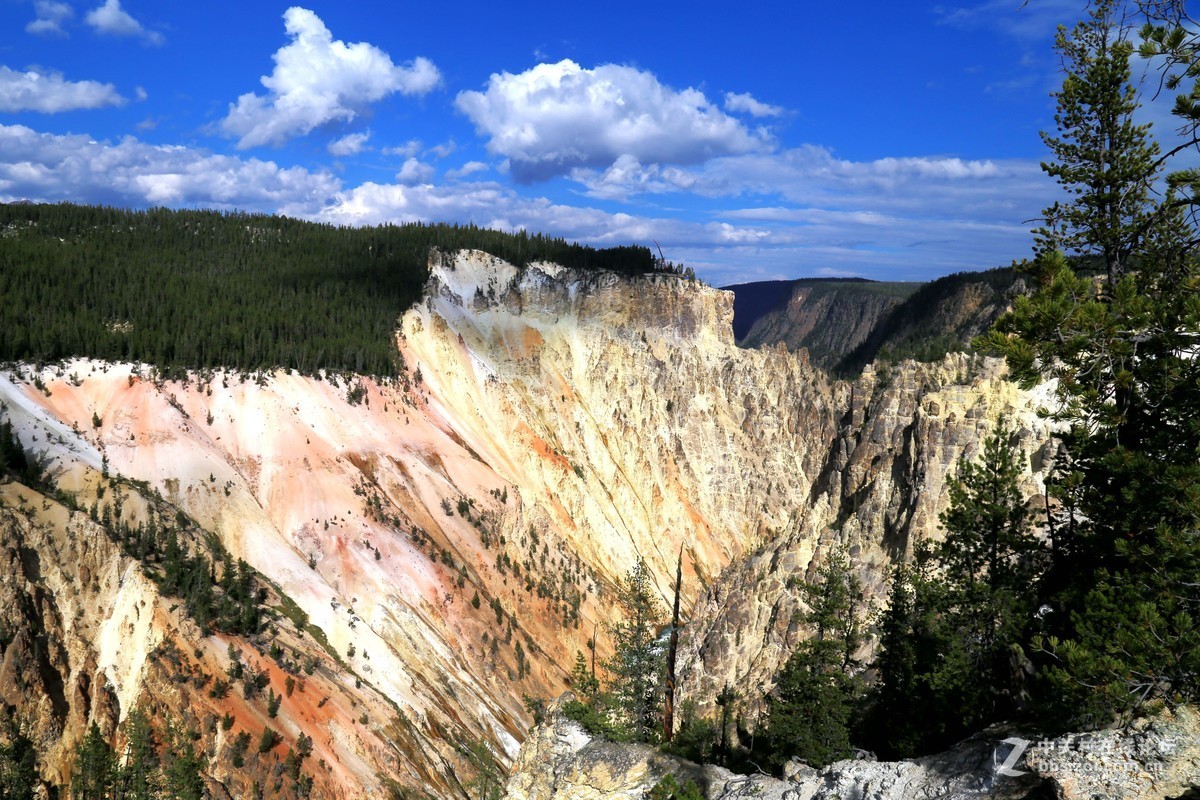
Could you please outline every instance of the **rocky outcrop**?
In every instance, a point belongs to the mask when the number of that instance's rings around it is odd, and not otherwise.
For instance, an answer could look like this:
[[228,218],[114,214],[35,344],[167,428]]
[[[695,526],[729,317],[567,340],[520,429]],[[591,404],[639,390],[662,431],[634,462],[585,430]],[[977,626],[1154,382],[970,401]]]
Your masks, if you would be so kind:
[[1119,797],[1125,800],[1152,800],[1158,798],[1200,798],[1200,713],[1195,707],[1182,707],[1153,717],[1136,720],[1128,728],[1073,735],[1031,743],[1022,766],[1043,777],[1063,800]]
[[577,724],[561,715],[561,697],[549,710],[546,722],[534,729],[522,747],[506,786],[505,800],[643,800],[650,788],[670,774],[680,783],[691,781],[702,787],[710,800],[758,797],[767,800],[782,799],[789,787],[785,783],[768,776],[743,776],[712,765],[699,765],[659,751],[646,745],[618,744],[590,736]]
[[785,767],[785,781],[763,775],[737,775],[714,765],[698,765],[642,745],[618,744],[593,738],[555,709],[545,723],[534,730],[523,746],[507,785],[506,800],[598,800],[602,798],[642,799],[650,788],[670,774],[681,784],[692,780],[708,800],[731,800],[752,797],[774,800],[831,800],[847,798],[878,800],[909,800],[916,798],[1018,800],[1022,798],[1164,800],[1200,790],[1200,716],[1191,708],[1138,723],[1130,728],[1037,741],[1024,740],[1009,730],[991,729],[935,756],[894,762],[863,760],[838,761],[818,771],[795,761]]

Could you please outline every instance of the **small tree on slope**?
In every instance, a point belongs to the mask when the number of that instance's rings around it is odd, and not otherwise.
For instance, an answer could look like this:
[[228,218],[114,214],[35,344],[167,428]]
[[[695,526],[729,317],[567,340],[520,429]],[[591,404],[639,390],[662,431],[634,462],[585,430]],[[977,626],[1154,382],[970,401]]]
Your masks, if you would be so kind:
[[851,570],[845,552],[834,551],[819,569],[817,582],[802,588],[809,611],[801,617],[813,630],[813,637],[800,645],[779,674],[774,692],[769,698],[766,734],[771,762],[777,767],[794,756],[817,768],[851,755],[850,734],[853,711],[862,694],[862,684],[857,672],[854,654],[860,644],[862,631],[861,607],[862,586]]

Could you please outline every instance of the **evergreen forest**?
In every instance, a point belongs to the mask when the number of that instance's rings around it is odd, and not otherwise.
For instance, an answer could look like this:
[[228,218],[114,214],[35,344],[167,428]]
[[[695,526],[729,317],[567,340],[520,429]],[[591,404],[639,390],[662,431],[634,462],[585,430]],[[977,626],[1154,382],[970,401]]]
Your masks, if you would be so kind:
[[393,336],[399,316],[422,296],[431,250],[480,249],[519,266],[544,259],[574,268],[618,271],[625,274],[676,270],[637,246],[596,249],[537,234],[503,232],[471,226],[420,223],[357,228],[333,226],[268,215],[161,209],[138,211],[67,204],[45,205],[23,203],[0,206],[0,361],[54,362],[71,356],[148,363],[173,376],[184,370],[231,368],[245,373],[281,367],[312,375],[322,371],[392,377],[400,372]]

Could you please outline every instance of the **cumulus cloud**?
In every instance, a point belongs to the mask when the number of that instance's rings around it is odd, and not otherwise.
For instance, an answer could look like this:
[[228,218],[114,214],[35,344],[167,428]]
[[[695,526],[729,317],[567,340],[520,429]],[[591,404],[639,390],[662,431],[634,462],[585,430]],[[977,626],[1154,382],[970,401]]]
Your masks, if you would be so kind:
[[106,0],[104,4],[90,11],[85,17],[85,22],[99,33],[116,36],[143,38],[148,44],[161,45],[166,40],[160,33],[147,29],[121,7],[120,0]]
[[444,158],[454,153],[457,149],[457,143],[453,140],[448,141],[431,147],[428,152],[438,158]]
[[60,73],[31,70],[27,72],[19,72],[0,65],[0,112],[34,111],[44,113],[56,113],[73,110],[125,105],[127,100],[119,94],[113,85],[94,81],[67,81]]
[[370,44],[362,42],[350,44],[335,39],[320,18],[310,10],[292,6],[284,13],[285,29],[292,41],[274,53],[275,67],[271,75],[260,78],[268,92],[264,95],[249,93],[241,95],[221,123],[222,131],[238,140],[240,149],[264,145],[279,146],[291,138],[307,134],[316,128],[337,121],[345,122],[354,119],[364,107],[394,93],[423,96],[441,84],[441,74],[430,60],[420,57],[405,65],[395,65],[387,53]]
[[644,165],[630,155],[621,155],[604,171],[596,171],[577,168],[569,174],[572,179],[585,185],[590,196],[608,200],[627,200],[634,195],[689,191],[697,185],[699,172],[674,166],[663,167],[657,164]]
[[66,35],[63,25],[74,16],[74,9],[67,3],[54,0],[34,0],[35,19],[27,24],[25,30],[29,33],[37,35]]
[[779,117],[785,112],[782,107],[761,102],[748,93],[725,93],[724,106],[726,110],[732,113],[745,113],[755,117]]
[[396,176],[397,183],[407,186],[428,183],[433,177],[436,171],[433,166],[421,162],[417,159],[410,157],[404,163]]
[[328,152],[333,155],[339,157],[349,156],[358,154],[363,151],[367,142],[371,136],[370,132],[362,132],[360,133],[351,133],[330,143],[327,147]]
[[179,146],[152,146],[129,136],[116,143],[96,141],[85,135],[60,135],[38,132],[21,125],[0,126],[0,202],[28,199],[136,206],[157,205],[234,208],[299,215],[319,209],[341,188],[339,181],[327,172],[313,173],[301,168],[283,168],[272,162],[215,154]]
[[653,74],[627,66],[609,64],[586,70],[569,59],[553,64],[541,64],[520,74],[492,74],[485,91],[464,91],[456,99],[456,106],[473,122],[478,132],[488,138],[488,151],[509,159],[514,178],[522,182],[542,180],[581,168],[604,169],[625,156],[647,164],[696,164],[717,156],[764,151],[770,147],[769,136],[759,131],[753,131],[709,102],[702,92],[693,88],[678,91],[662,84]]

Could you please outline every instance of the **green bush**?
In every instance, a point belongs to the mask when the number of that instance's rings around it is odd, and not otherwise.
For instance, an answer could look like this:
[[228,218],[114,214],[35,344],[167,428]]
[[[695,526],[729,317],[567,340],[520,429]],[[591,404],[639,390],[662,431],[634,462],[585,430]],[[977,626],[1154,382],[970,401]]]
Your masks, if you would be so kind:
[[663,778],[649,790],[648,797],[652,800],[705,800],[704,794],[694,781],[688,780],[681,786],[673,775],[668,775]]

